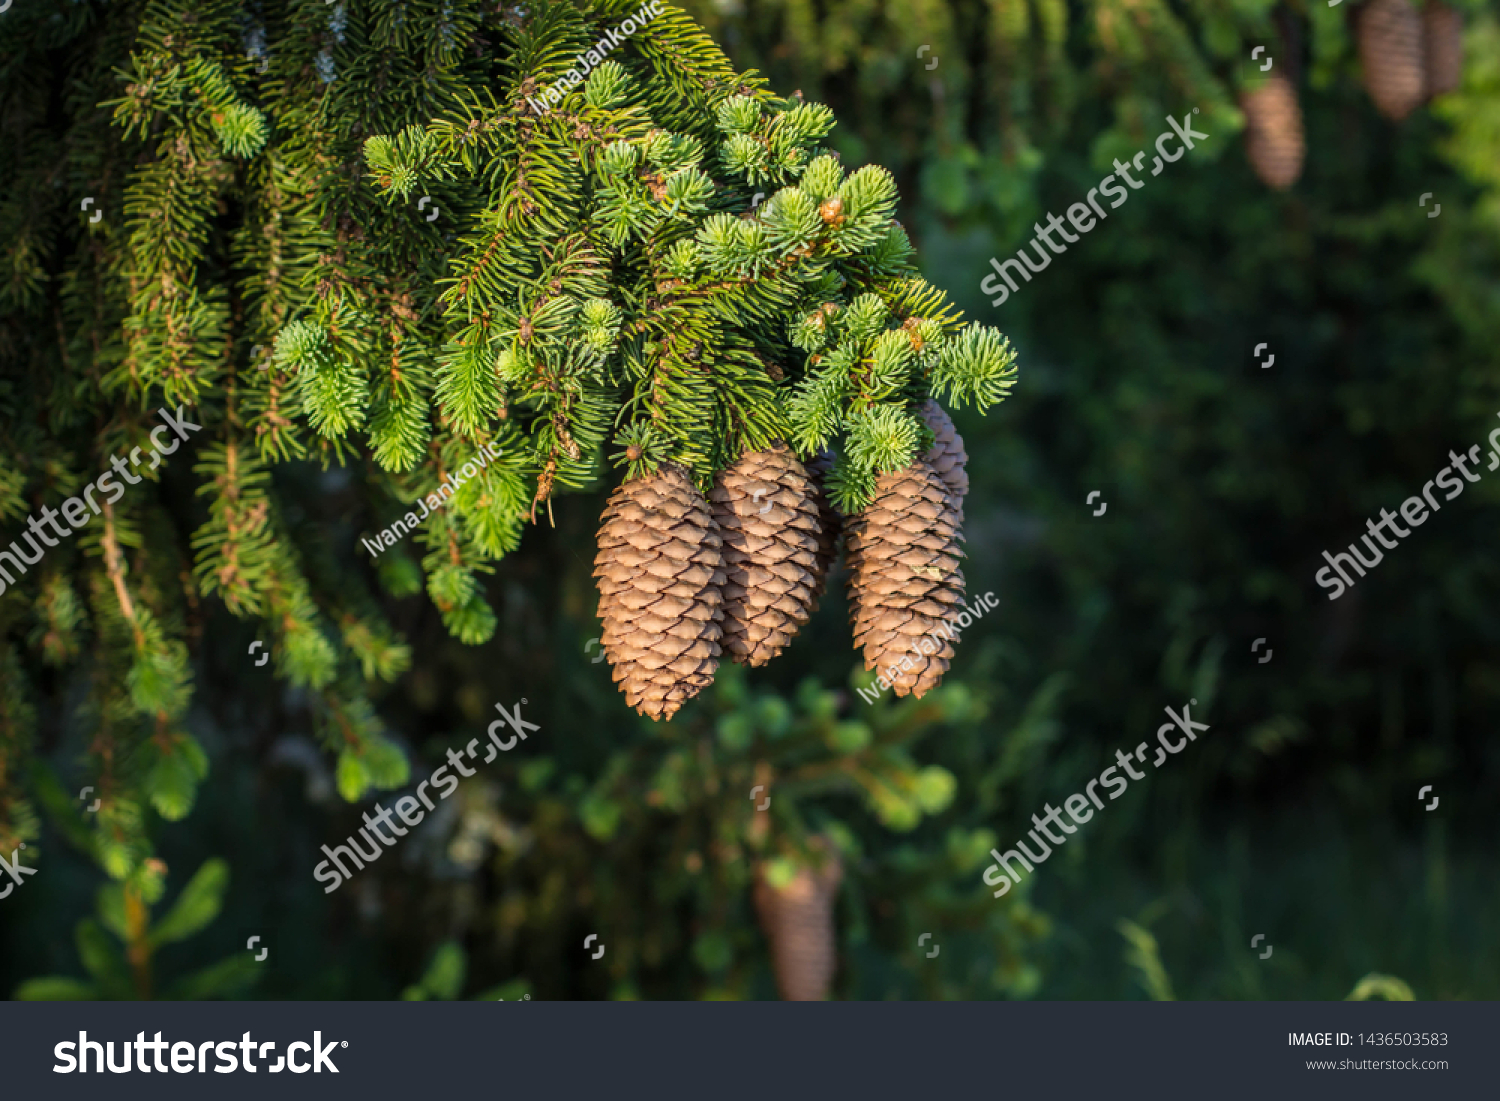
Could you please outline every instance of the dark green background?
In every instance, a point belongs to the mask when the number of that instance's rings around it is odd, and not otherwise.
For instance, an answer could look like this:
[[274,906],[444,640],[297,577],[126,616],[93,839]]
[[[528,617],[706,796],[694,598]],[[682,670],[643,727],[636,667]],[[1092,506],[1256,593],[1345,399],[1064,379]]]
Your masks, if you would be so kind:
[[[589,573],[603,492],[562,498],[489,583],[501,628],[482,648],[450,640],[424,595],[388,602],[417,659],[378,707],[412,751],[418,779],[520,697],[541,733],[462,792],[448,836],[404,844],[329,899],[311,877],[319,846],[352,832],[358,813],[276,749],[308,734],[299,699],[245,659],[251,628],[216,609],[194,657],[199,680],[190,722],[213,766],[192,816],[155,832],[172,894],[207,857],[227,859],[232,881],[221,916],[202,934],[162,953],[168,974],[237,952],[252,933],[272,950],[248,997],[395,998],[427,972],[432,996],[774,997],[774,985],[748,893],[747,797],[754,760],[833,762],[823,782],[772,792],[800,827],[832,829],[846,845],[836,997],[1138,998],[1170,988],[1180,998],[1341,998],[1369,971],[1399,976],[1422,998],[1500,997],[1500,792],[1497,527],[1500,475],[1488,475],[1418,529],[1338,602],[1312,583],[1323,550],[1339,549],[1497,425],[1500,402],[1496,165],[1500,160],[1500,35],[1492,13],[1471,14],[1466,90],[1396,126],[1373,112],[1351,52],[1319,63],[1308,46],[1300,88],[1310,150],[1302,180],[1284,196],[1257,181],[1223,115],[1201,125],[1215,140],[1169,167],[997,310],[977,290],[991,257],[1013,254],[1031,221],[1065,211],[1106,173],[1097,150],[1134,152],[1199,101],[1148,71],[1102,66],[1087,13],[1075,10],[1061,64],[1040,47],[1006,69],[985,36],[995,5],[689,4],[735,60],[834,108],[846,163],[885,162],[896,174],[925,275],[1017,345],[1021,376],[1012,397],[986,418],[956,414],[970,454],[966,570],[971,595],[994,591],[1000,605],[965,633],[944,690],[921,705],[859,702],[840,583],[787,654],[762,671],[733,671],[665,728],[631,714],[585,643],[599,634]],[[1192,696],[1211,733],[1102,813],[1003,902],[979,881],[990,843],[1013,843],[1046,801],[1058,804]],[[0,990],[42,974],[82,975],[71,933],[104,877],[57,841],[42,873],[0,905]],[[828,725],[853,720],[910,734],[911,765],[946,768],[958,786],[910,831],[845,781]],[[278,488],[336,531],[351,502],[347,480],[306,467],[278,470]],[[37,683],[48,703],[38,749],[66,775],[75,754],[59,685]],[[1122,920],[1155,936],[1133,961]],[[610,946],[597,965],[577,945],[594,931]],[[932,961],[915,944],[924,931],[943,947]],[[1428,783],[1442,802],[1428,814],[1416,795]],[[1250,353],[1264,341],[1276,364],[1261,370]],[[1248,947],[1257,932],[1275,947],[1271,960]],[[1442,202],[1437,219],[1417,205],[1423,191]],[[1208,64],[1231,87],[1237,61]],[[1109,505],[1098,519],[1084,500],[1095,489]],[[1261,665],[1250,644],[1263,636],[1274,657]],[[367,566],[347,524],[348,559]]]

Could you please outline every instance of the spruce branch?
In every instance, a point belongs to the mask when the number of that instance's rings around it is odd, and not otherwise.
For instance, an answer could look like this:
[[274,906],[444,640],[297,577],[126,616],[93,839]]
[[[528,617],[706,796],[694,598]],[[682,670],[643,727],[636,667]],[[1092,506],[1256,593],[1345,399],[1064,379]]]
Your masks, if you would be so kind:
[[218,441],[205,445],[199,452],[200,460],[192,470],[209,478],[196,492],[209,500],[209,518],[191,537],[196,558],[194,569],[202,595],[218,594],[234,615],[259,614],[263,606],[257,589],[271,565],[272,526],[269,520],[270,502],[265,488],[270,484],[270,472],[239,443]]
[[932,370],[931,383],[934,394],[957,407],[972,402],[983,410],[1003,399],[1014,385],[1016,373],[1015,355],[1008,341],[992,328],[972,323],[955,338],[945,343]]
[[313,428],[326,437],[337,437],[364,422],[368,386],[365,378],[352,364],[337,355],[325,329],[306,321],[295,321],[288,324],[277,337],[275,354],[278,365],[295,374],[300,398]]

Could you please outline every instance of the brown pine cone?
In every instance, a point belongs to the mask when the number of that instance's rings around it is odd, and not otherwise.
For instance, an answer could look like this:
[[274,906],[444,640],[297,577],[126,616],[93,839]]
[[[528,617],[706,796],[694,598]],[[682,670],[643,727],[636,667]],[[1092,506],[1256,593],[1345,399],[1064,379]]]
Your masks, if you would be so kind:
[[830,851],[819,870],[803,868],[785,888],[775,889],[766,878],[764,865],[757,867],[753,895],[762,928],[770,943],[778,988],[784,1000],[817,1001],[826,1000],[838,959],[832,909],[843,872],[837,853]]
[[833,452],[825,448],[810,458],[804,466],[814,487],[814,501],[818,512],[819,525],[812,605],[815,609],[826,587],[827,579],[837,557],[839,540],[843,529],[843,517],[832,504],[827,488],[827,480],[835,461]]
[[777,656],[811,615],[820,527],[813,485],[801,463],[785,445],[779,443],[770,449],[746,454],[719,475],[709,496],[722,541],[723,571],[723,646],[735,661],[757,667]]
[[1272,74],[1261,86],[1241,94],[1241,107],[1247,118],[1245,139],[1247,156],[1258,177],[1270,188],[1285,190],[1299,178],[1304,163],[1305,143],[1302,117],[1296,92],[1289,79],[1280,74]]
[[1422,11],[1425,33],[1427,93],[1429,98],[1455,90],[1461,85],[1463,53],[1463,18],[1460,11],[1438,0],[1429,0]]
[[923,457],[939,476],[953,499],[952,503],[957,522],[961,525],[963,517],[963,503],[969,488],[969,482],[966,471],[967,456],[961,436],[957,432],[949,415],[934,399],[928,398],[917,410],[918,414],[936,436],[934,445]]
[[657,474],[625,482],[613,491],[602,517],[594,574],[600,589],[599,615],[604,624],[602,643],[615,679],[631,707],[656,720],[672,718],[681,705],[711,683],[721,653],[723,575],[720,534],[706,502],[683,467],[664,464]]
[[1372,0],[1359,16],[1358,40],[1365,85],[1378,110],[1392,120],[1401,121],[1422,101],[1426,86],[1422,18],[1407,0]]
[[953,655],[953,643],[944,630],[952,631],[962,606],[964,582],[959,566],[961,537],[944,482],[923,459],[900,471],[879,476],[871,505],[848,522],[849,593],[855,645],[863,649],[866,669],[877,670],[901,697],[913,693],[919,698],[939,683]]

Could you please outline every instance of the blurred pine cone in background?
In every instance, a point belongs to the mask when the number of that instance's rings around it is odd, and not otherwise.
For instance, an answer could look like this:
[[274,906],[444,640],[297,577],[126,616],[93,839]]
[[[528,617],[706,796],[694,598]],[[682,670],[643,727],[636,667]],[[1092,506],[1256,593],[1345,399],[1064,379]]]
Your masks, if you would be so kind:
[[832,846],[822,846],[827,856],[819,869],[800,868],[789,884],[779,888],[772,886],[764,863],[757,868],[753,896],[761,925],[770,943],[778,988],[784,1000],[819,1001],[827,998],[837,963],[837,946],[832,909],[842,877],[842,865]]
[[1302,115],[1296,92],[1290,80],[1279,74],[1272,74],[1261,86],[1241,93],[1241,106],[1247,118],[1246,137],[1246,154],[1258,177],[1269,187],[1279,190],[1288,189],[1300,176],[1305,158],[1305,144]]
[[1458,10],[1438,0],[1430,0],[1422,11],[1425,35],[1427,95],[1432,97],[1458,89],[1462,79],[1463,39],[1463,17]]
[[1366,89],[1380,112],[1394,121],[1402,121],[1422,101],[1426,88],[1422,18],[1407,0],[1373,0],[1358,16],[1358,43]]

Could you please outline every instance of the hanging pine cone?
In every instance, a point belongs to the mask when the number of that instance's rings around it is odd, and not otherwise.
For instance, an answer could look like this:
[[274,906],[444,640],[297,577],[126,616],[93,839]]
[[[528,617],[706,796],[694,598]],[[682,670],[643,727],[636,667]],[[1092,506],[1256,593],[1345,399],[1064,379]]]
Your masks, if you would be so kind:
[[1372,0],[1360,15],[1358,33],[1360,54],[1366,88],[1379,111],[1394,121],[1401,121],[1422,101],[1426,84],[1423,53],[1423,27],[1421,17],[1407,0]]
[[838,543],[843,527],[843,517],[832,504],[827,489],[827,480],[835,461],[833,453],[825,448],[810,458],[805,467],[814,489],[814,498],[819,520],[812,605],[815,609],[826,587],[827,580],[837,556]]
[[1261,86],[1241,94],[1241,106],[1247,118],[1246,141],[1247,156],[1257,176],[1269,187],[1283,191],[1297,180],[1302,170],[1305,152],[1303,121],[1296,92],[1289,79],[1279,74],[1272,74]]
[[967,456],[961,436],[957,432],[949,415],[935,400],[928,398],[918,409],[918,413],[935,435],[934,445],[923,457],[941,478],[951,497],[956,523],[962,525],[963,505],[969,486],[966,470]]
[[723,571],[723,646],[735,661],[757,667],[776,657],[810,616],[818,564],[819,521],[814,486],[801,463],[784,444],[745,455],[719,475],[709,496],[722,541]]
[[1462,78],[1463,43],[1462,39],[1463,21],[1461,12],[1439,0],[1429,0],[1423,10],[1426,51],[1427,94],[1429,98],[1455,90],[1460,86]]
[[671,718],[682,704],[711,683],[720,655],[723,577],[720,534],[708,506],[683,467],[663,465],[657,474],[628,481],[614,489],[602,517],[594,574],[600,590],[599,614],[604,625],[602,643],[615,679],[631,707],[654,719]]
[[757,868],[753,895],[761,926],[770,943],[778,988],[784,1000],[815,1001],[826,1000],[838,959],[832,909],[843,871],[837,854],[830,851],[821,867],[815,871],[803,867],[785,888],[775,889],[766,878],[764,865]]
[[897,696],[914,694],[919,698],[940,681],[954,653],[953,643],[940,629],[957,619],[965,586],[959,567],[961,537],[944,482],[922,458],[901,471],[880,475],[871,505],[848,522],[847,556],[851,573],[849,587],[855,645],[863,649],[866,669],[877,670],[890,682]]

